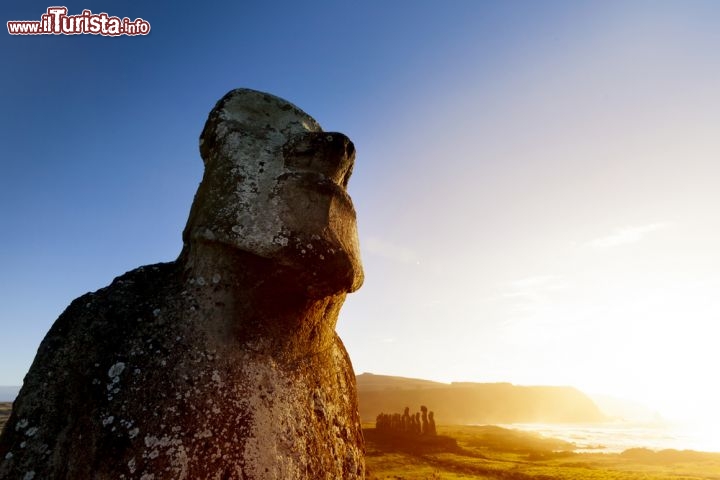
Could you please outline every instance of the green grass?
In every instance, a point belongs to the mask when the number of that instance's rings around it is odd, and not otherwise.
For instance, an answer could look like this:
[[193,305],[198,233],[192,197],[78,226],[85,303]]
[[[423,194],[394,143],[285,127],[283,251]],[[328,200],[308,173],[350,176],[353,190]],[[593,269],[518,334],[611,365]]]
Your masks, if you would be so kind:
[[443,479],[566,480],[720,480],[720,454],[668,450],[659,452],[642,449],[635,449],[619,454],[576,454],[571,452],[572,445],[562,441],[493,426],[456,426],[438,427],[438,441],[419,438],[397,436],[386,438],[369,425],[364,429],[367,453],[366,459],[370,480],[401,479]]

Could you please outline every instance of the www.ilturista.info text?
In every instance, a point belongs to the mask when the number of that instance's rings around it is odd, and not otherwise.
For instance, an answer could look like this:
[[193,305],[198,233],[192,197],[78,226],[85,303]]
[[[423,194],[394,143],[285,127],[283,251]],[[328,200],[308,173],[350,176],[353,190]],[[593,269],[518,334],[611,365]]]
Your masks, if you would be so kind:
[[133,20],[111,16],[106,13],[93,14],[90,10],[84,9],[80,15],[67,15],[67,7],[49,7],[41,17],[40,21],[7,21],[8,32],[13,35],[33,35],[50,34],[61,35],[88,34],[112,36],[126,35],[130,36],[139,35],[147,35],[150,31],[150,23],[140,18]]

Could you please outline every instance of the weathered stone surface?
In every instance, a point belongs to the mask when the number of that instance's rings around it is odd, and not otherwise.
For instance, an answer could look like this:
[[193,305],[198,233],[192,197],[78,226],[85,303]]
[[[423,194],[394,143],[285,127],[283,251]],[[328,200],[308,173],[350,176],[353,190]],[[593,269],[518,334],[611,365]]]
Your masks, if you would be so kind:
[[333,329],[346,294],[360,287],[363,279],[352,203],[345,190],[354,159],[354,146],[343,134],[322,132],[317,122],[289,102],[264,93],[239,88],[224,96],[211,112],[201,138],[201,152],[206,168],[183,235],[184,248],[176,262],[142,267],[115,279],[110,286],[76,299],[57,320],[40,346],[0,440],[0,479],[317,479],[364,478],[363,446],[353,372],[347,353]]

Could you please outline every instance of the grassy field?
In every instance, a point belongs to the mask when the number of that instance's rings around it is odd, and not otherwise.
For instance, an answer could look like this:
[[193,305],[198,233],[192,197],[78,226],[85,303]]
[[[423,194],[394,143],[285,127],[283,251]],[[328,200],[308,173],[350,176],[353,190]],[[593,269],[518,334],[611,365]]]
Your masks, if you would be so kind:
[[572,445],[537,435],[491,426],[460,426],[438,427],[438,437],[434,440],[425,438],[382,435],[368,425],[365,431],[369,480],[499,479],[504,480],[548,480],[552,479],[571,480],[720,480],[720,455],[687,451],[668,450],[657,452],[644,449],[634,449],[618,454],[576,454],[571,452]]

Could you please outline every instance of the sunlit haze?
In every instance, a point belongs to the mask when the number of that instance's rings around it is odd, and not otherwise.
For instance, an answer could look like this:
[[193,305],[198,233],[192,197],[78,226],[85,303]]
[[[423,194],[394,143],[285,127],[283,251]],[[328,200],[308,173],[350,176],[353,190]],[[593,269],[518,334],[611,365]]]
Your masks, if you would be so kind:
[[[359,152],[349,188],[357,210],[366,280],[362,289],[348,297],[338,327],[357,373],[368,372],[445,381],[509,382],[525,385],[565,385],[640,402],[669,419],[692,420],[720,429],[719,342],[720,294],[720,2],[704,2],[390,2],[372,1],[359,4],[274,8],[227,6],[199,12],[172,4],[173,14],[155,4],[67,4],[72,13],[86,8],[150,21],[153,33],[143,38],[1,36],[3,56],[0,177],[0,328],[0,385],[19,385],[47,329],[74,297],[109,284],[113,277],[142,264],[173,260],[181,249],[180,235],[202,168],[196,141],[209,109],[228,89],[240,86],[266,90],[289,99],[318,119],[325,129],[346,132]],[[0,6],[4,20],[37,19],[48,5],[32,1]]]

